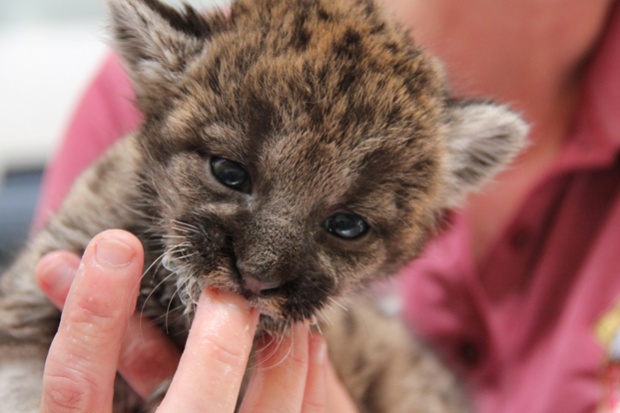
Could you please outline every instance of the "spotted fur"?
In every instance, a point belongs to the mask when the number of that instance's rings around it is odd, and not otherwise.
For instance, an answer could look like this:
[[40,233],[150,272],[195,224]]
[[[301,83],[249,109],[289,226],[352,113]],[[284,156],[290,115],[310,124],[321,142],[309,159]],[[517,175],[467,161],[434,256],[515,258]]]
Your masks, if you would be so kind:
[[[463,412],[468,410],[454,379],[429,352],[365,303],[349,298],[369,283],[390,275],[417,255],[443,210],[458,203],[465,193],[483,183],[511,159],[523,144],[526,127],[517,115],[491,102],[456,99],[451,95],[437,61],[412,43],[406,31],[385,16],[370,0],[239,0],[232,3],[230,17],[216,11],[206,16],[187,6],[180,11],[153,0],[109,0],[116,44],[134,84],[145,119],[139,130],[122,140],[80,178],[61,209],[0,281],[0,411],[37,412],[43,360],[58,322],[58,314],[37,289],[33,278],[35,262],[46,252],[63,248],[81,253],[92,236],[107,228],[125,228],[140,237],[146,249],[146,268],[139,305],[147,315],[166,324],[166,331],[182,348],[198,296],[206,285],[242,294],[262,313],[260,331],[285,335],[292,323],[333,321],[323,326],[339,373],[363,412]],[[232,160],[246,169],[252,181],[247,192],[226,188],[212,175],[209,165],[214,156]],[[343,240],[326,231],[323,222],[339,210],[355,213],[369,224],[369,232],[355,240]],[[266,294],[251,292],[241,273],[249,273],[262,282],[278,287]],[[134,398],[122,396],[118,405],[134,405]],[[343,313],[333,303],[346,302],[351,311]]]

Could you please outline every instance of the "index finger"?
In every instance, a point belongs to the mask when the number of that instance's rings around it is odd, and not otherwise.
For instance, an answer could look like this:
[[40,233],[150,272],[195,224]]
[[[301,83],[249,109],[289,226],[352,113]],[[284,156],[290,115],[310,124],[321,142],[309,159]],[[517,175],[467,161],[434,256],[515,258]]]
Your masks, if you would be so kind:
[[259,315],[242,297],[227,293],[206,289],[200,299],[184,351],[177,372],[157,413],[176,413],[180,411],[199,411],[207,413],[230,413],[234,412],[239,392],[251,349]]
[[134,310],[137,297],[137,288],[142,270],[142,248],[140,242],[130,234],[120,231],[107,231],[94,238],[87,248],[80,268],[72,285],[66,302],[57,334],[50,348],[45,367],[42,408],[41,412],[58,411],[69,411],[94,413],[111,411],[113,386],[122,338],[129,318]]
[[[177,368],[180,357],[181,351],[165,334],[159,327],[139,313],[135,313],[129,320],[122,343],[118,363],[118,371],[133,389],[141,396],[146,398],[165,381],[172,377]],[[67,251],[59,251],[48,254],[40,260],[36,270],[36,275],[40,288],[46,295],[58,308],[62,309],[80,264],[80,258],[76,255]]]

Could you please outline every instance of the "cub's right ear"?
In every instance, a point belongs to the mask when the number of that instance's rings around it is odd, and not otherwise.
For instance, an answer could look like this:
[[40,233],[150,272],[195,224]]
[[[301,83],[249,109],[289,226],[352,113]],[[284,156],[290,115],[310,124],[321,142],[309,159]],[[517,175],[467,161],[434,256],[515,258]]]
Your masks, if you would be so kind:
[[508,165],[520,151],[526,147],[529,127],[519,115],[502,105],[498,105],[492,102],[476,100],[452,100],[448,103],[446,117],[446,157],[447,183],[443,198],[443,202],[446,207],[452,207],[457,206],[467,193],[484,185],[497,173]]
[[227,26],[227,20],[222,12],[214,11],[207,15],[203,15],[187,4],[181,11],[155,0],[108,0],[112,21],[112,26],[116,48],[123,59],[128,73],[132,80],[141,108],[146,112],[156,109],[162,100],[173,97],[176,92],[175,85],[189,64],[200,55],[212,36]]

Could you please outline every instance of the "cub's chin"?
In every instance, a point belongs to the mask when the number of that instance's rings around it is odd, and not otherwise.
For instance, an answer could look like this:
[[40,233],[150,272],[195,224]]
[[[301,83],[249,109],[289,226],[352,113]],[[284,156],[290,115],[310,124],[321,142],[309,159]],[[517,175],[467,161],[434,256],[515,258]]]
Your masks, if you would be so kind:
[[266,334],[270,336],[278,336],[286,334],[290,330],[294,323],[292,320],[274,319],[267,315],[263,313],[261,313],[257,330],[257,335]]

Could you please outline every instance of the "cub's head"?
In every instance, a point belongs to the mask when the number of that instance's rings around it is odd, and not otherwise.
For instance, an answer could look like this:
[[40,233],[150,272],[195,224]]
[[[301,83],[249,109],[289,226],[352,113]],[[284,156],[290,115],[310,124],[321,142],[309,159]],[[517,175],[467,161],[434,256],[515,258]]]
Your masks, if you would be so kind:
[[404,30],[384,17],[369,0],[243,0],[232,3],[229,17],[217,12],[203,15],[189,7],[177,11],[154,0],[110,0],[117,44],[132,79],[146,119],[138,135],[146,156],[142,175],[144,203],[155,223],[157,233],[165,249],[164,264],[173,273],[185,303],[193,303],[206,285],[243,294],[263,315],[263,328],[280,331],[295,321],[312,319],[327,305],[367,282],[390,274],[416,256],[442,210],[456,204],[468,190],[479,186],[512,158],[523,144],[526,127],[516,114],[489,102],[459,100],[450,96],[437,63],[412,43]]

